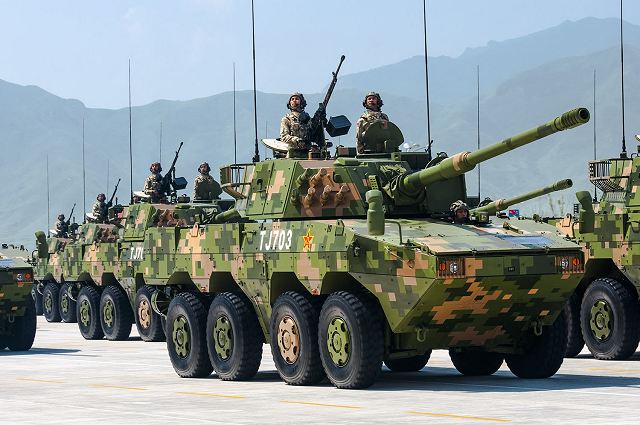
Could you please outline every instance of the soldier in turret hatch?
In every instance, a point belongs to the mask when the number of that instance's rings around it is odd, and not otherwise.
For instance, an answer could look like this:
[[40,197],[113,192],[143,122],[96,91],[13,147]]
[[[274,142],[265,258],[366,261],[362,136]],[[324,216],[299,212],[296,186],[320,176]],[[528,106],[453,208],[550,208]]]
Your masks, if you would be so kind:
[[221,188],[218,182],[209,174],[211,169],[207,162],[203,162],[198,168],[200,175],[196,176],[194,184],[193,200],[208,200],[219,199],[219,196],[222,192]]
[[453,222],[456,224],[464,224],[469,222],[469,209],[468,205],[464,202],[460,200],[458,200],[451,205],[450,209],[453,215]]
[[69,223],[65,221],[65,217],[64,214],[59,214],[56,223],[55,222],[56,237],[63,238],[68,238]]
[[[313,142],[319,145],[324,144],[324,135],[321,131],[316,134],[312,134],[311,117],[304,109],[307,103],[302,93],[296,92],[290,96],[287,107],[290,111],[281,119],[280,134],[280,140],[289,144],[289,157],[300,158],[307,158]],[[323,140],[317,140],[321,136]]]
[[150,167],[151,174],[146,178],[144,185],[144,193],[151,197],[151,202],[160,202],[164,197],[164,193],[162,193],[162,176],[160,173],[162,170],[161,164],[158,162],[153,162]]
[[383,102],[379,93],[371,91],[372,92],[367,93],[362,103],[366,110],[356,122],[356,144],[358,153],[371,153],[384,153],[384,146],[369,147],[365,146],[363,139],[363,134],[372,123],[378,121],[389,121],[388,117],[385,113],[381,112],[381,109]]
[[104,193],[100,193],[97,197],[95,202],[92,208],[92,213],[93,217],[97,223],[106,223],[108,215],[108,206],[106,202],[106,196]]

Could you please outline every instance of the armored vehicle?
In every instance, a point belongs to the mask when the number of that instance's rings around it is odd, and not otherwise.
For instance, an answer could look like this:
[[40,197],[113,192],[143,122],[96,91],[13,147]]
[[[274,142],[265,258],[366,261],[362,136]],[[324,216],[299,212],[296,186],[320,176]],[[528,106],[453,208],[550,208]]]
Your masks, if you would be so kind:
[[629,158],[617,158],[589,162],[589,180],[602,192],[600,202],[594,202],[590,193],[583,191],[576,194],[580,207],[577,217],[569,215],[555,224],[559,229],[579,242],[584,248],[586,262],[585,275],[567,305],[569,343],[567,349],[567,356],[576,356],[585,344],[596,359],[619,360],[628,358],[636,352],[640,337],[640,194],[640,157],[635,153]]
[[30,253],[23,248],[3,243],[0,248],[0,351],[7,347],[13,351],[24,351],[30,349],[34,341],[36,330],[36,318],[34,301],[31,295],[33,280],[33,272],[31,264],[29,263]]
[[276,368],[284,381],[296,385],[314,384],[326,376],[338,388],[362,388],[373,384],[383,362],[393,371],[419,370],[427,363],[432,349],[448,348],[455,367],[465,375],[491,375],[506,361],[512,372],[522,378],[541,378],[553,375],[562,364],[566,339],[563,306],[583,274],[583,254],[578,246],[553,232],[529,230],[488,221],[488,214],[479,210],[473,220],[460,224],[452,224],[449,209],[453,201],[466,199],[464,174],[481,162],[551,134],[589,121],[589,111],[580,107],[541,126],[477,151],[430,159],[427,152],[397,152],[395,143],[382,143],[387,152],[355,156],[350,148],[342,151],[335,159],[281,159],[226,166],[221,169],[222,188],[236,200],[234,208],[217,216],[216,221],[234,218],[236,223],[195,224],[189,228],[147,228],[141,255],[147,266],[144,279],[159,289],[152,297],[153,308],[166,317],[167,346],[174,369],[182,377],[208,376],[213,369],[222,380],[250,379],[257,372],[261,359],[261,343],[270,343]]

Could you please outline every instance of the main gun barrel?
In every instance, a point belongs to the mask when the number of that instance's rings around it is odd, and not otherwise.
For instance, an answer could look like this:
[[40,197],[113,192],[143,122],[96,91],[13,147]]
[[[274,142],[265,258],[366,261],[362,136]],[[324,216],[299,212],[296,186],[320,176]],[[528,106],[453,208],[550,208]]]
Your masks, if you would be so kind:
[[447,158],[435,165],[405,176],[400,183],[401,190],[406,193],[416,193],[429,184],[458,176],[474,169],[477,164],[560,131],[576,127],[589,122],[590,114],[587,108],[576,108],[563,114],[544,124],[526,131],[515,136],[473,152],[462,152]]
[[474,213],[485,212],[491,215],[503,210],[513,205],[538,197],[557,191],[563,190],[572,187],[573,184],[571,179],[564,179],[566,180],[561,180],[551,185],[520,195],[510,198],[497,200],[489,203],[489,204],[472,209],[470,213]]

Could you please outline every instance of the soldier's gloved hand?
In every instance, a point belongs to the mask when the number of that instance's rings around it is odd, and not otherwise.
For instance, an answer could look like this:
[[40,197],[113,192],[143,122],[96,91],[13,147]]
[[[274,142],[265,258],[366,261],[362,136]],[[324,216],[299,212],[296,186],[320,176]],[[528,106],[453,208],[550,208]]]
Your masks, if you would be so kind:
[[326,109],[323,103],[320,103],[317,112],[318,114],[321,119],[321,120],[326,121]]

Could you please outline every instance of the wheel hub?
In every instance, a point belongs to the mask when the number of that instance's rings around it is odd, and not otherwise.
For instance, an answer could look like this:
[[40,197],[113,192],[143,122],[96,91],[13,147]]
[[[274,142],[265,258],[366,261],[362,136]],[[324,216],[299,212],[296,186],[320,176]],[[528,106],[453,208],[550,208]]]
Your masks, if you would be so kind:
[[80,320],[82,324],[87,328],[90,324],[90,314],[91,308],[88,300],[84,299],[83,299],[80,304]]
[[173,329],[172,338],[174,345],[176,354],[181,358],[185,358],[188,356],[190,349],[190,342],[188,322],[184,316],[178,316],[173,323]]
[[69,309],[69,298],[67,293],[65,291],[61,296],[61,309],[64,314],[68,313]]
[[151,309],[148,300],[142,299],[138,306],[138,313],[139,323],[143,329],[149,329],[151,322]]
[[292,364],[296,362],[299,356],[300,348],[300,340],[299,331],[296,323],[291,316],[284,316],[281,320],[278,326],[278,346],[282,357],[288,364]]
[[213,336],[216,354],[222,359],[225,360],[231,356],[233,345],[233,337],[231,324],[229,320],[226,316],[220,316],[215,323],[213,331]]
[[346,323],[341,317],[335,317],[330,322],[327,333],[327,344],[330,357],[334,364],[339,367],[343,367],[348,361],[350,356],[351,348],[350,333]]
[[112,327],[114,322],[114,307],[113,302],[109,299],[108,298],[105,302],[103,309],[104,322],[108,327]]
[[45,295],[44,300],[44,307],[47,312],[51,312],[52,311],[53,303],[52,297],[50,293],[48,291]]
[[593,335],[598,341],[605,341],[610,337],[613,326],[613,317],[610,306],[605,300],[600,299],[594,303],[591,309],[590,328]]

